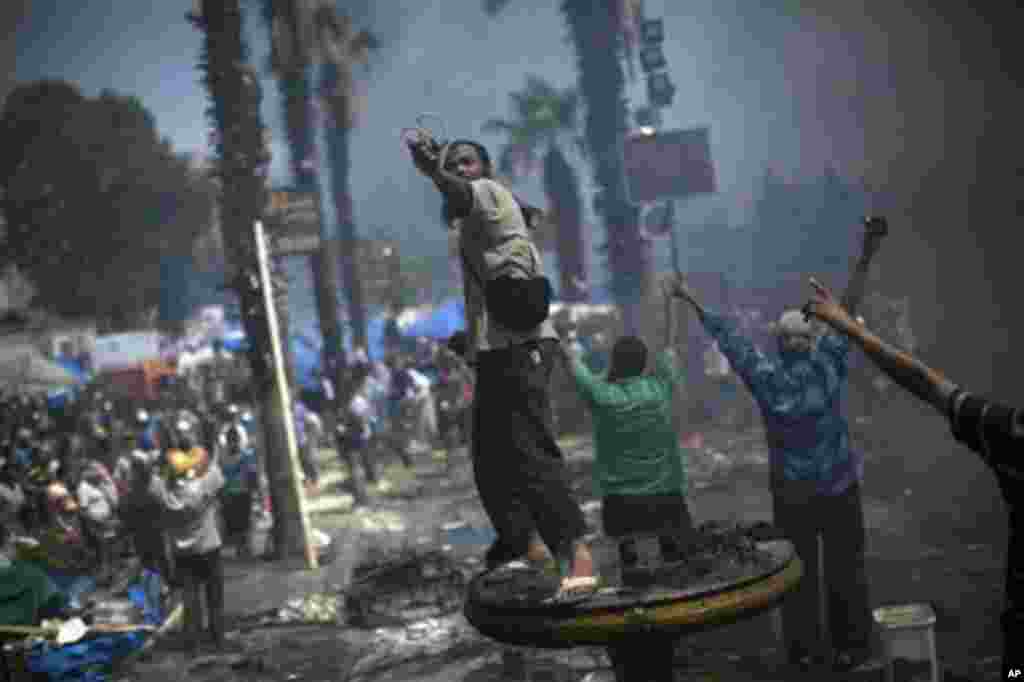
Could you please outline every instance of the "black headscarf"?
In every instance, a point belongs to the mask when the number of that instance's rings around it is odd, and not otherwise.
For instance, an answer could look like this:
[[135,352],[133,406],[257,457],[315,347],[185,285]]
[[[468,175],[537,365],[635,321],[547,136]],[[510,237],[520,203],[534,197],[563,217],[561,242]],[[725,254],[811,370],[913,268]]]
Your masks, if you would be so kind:
[[[493,162],[486,148],[481,144],[472,140],[458,139],[447,144],[450,150],[458,146],[470,146],[476,150],[483,165],[483,178],[493,179]],[[539,227],[544,216],[544,212],[540,209],[531,205],[513,193],[513,198],[520,207],[524,221],[530,230],[535,230]],[[442,220],[445,227],[450,227],[455,217],[446,200],[442,207]]]
[[641,375],[646,367],[648,351],[644,342],[636,336],[625,336],[618,339],[612,348],[610,366],[607,380],[612,382],[630,378]]

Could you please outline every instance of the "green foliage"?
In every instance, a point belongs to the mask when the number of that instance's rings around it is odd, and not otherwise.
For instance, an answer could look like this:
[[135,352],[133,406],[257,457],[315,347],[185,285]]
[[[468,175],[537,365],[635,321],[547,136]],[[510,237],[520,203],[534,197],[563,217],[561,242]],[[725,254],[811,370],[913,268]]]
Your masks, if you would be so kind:
[[159,302],[161,257],[189,254],[194,239],[209,225],[216,190],[211,181],[190,169],[188,159],[175,154],[167,142],[159,137],[153,115],[135,98],[104,90],[97,98],[85,98],[74,85],[59,81],[42,81],[18,86],[7,99],[0,120],[0,186],[3,193],[2,207],[9,227],[0,259],[17,265],[38,287],[37,303],[65,316],[94,316],[117,325],[131,325]]
[[510,93],[513,115],[512,119],[490,119],[483,124],[481,131],[490,134],[505,134],[508,140],[498,154],[498,172],[514,180],[526,175],[534,164],[542,148],[556,143],[562,134],[575,134],[580,100],[574,88],[569,88],[560,91],[543,79],[534,75],[529,75],[523,90]]
[[[585,273],[582,232],[582,203],[577,176],[557,144],[562,135],[575,135],[578,121],[579,97],[574,88],[559,90],[539,76],[529,75],[523,90],[510,94],[514,119],[490,119],[481,127],[484,133],[504,133],[508,140],[498,153],[497,172],[513,181],[531,172],[542,149],[547,148],[543,163],[545,191],[549,206],[549,217],[553,218],[543,230],[557,230],[554,240],[557,249],[561,283],[560,290],[563,299],[573,301],[585,300]],[[547,241],[551,235],[540,234],[541,241]]]

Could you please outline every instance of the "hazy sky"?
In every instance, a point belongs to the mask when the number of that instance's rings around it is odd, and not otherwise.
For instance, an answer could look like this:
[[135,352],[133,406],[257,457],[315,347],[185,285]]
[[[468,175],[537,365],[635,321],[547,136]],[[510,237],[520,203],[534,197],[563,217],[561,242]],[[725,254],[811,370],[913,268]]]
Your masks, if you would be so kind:
[[[743,0],[646,1],[646,14],[665,17],[667,60],[679,93],[665,120],[668,128],[709,125],[720,195],[689,200],[682,221],[697,221],[721,205],[735,224],[746,218],[755,181],[767,163],[789,177],[816,174],[830,161],[848,176],[866,175],[889,192],[885,207],[895,225],[878,265],[912,296],[923,343],[942,338],[941,330],[985,329],[996,353],[1011,340],[1001,298],[1018,270],[1007,240],[1015,233],[995,224],[1013,218],[1019,179],[1009,192],[996,190],[1021,173],[1004,140],[1017,133],[1020,119],[1006,93],[1019,92],[1000,47],[1011,43],[1018,17],[980,18],[970,9],[947,8],[957,16],[939,16],[927,1],[779,0],[773,4]],[[367,97],[362,126],[354,133],[352,185],[356,221],[362,233],[407,235],[426,252],[443,253],[444,237],[436,223],[438,201],[432,189],[412,169],[397,136],[422,110],[442,113],[452,135],[480,137],[479,126],[488,118],[509,114],[508,92],[522,87],[528,73],[538,73],[560,87],[576,84],[575,59],[557,0],[514,0],[496,21],[486,17],[478,0],[360,0],[344,3],[362,24],[377,32],[383,44],[362,84]],[[190,0],[34,0],[28,18],[18,25],[15,78],[21,81],[53,76],[77,82],[89,96],[106,87],[139,96],[180,151],[201,151],[207,138],[206,100],[195,69],[200,36],[184,19]],[[247,5],[253,60],[262,65],[268,50],[256,2]],[[265,118],[279,140],[283,139],[276,88],[266,82]],[[962,325],[949,323],[948,303],[957,295],[970,300]],[[275,142],[274,181],[285,182],[286,156]],[[544,202],[536,180],[519,188],[527,199]],[[629,93],[637,104],[646,97],[642,77]],[[589,212],[590,169],[577,164],[584,180]],[[1004,376],[993,360],[983,376]],[[659,242],[658,253],[665,259],[668,247]],[[482,137],[493,148],[501,140]],[[4,12],[18,10],[5,0]],[[592,242],[604,241],[601,229]]]
[[[365,122],[354,138],[353,190],[359,224],[406,225],[420,218],[405,202],[396,202],[394,196],[412,191],[419,198],[422,180],[411,171],[396,140],[400,128],[411,124],[417,111],[440,111],[455,135],[479,137],[479,125],[488,118],[508,114],[508,91],[521,87],[528,73],[539,73],[560,87],[575,85],[575,60],[556,1],[540,0],[513,2],[497,20],[487,19],[478,0],[389,0],[362,14],[384,43],[363,83],[367,94]],[[784,73],[780,38],[797,27],[795,20],[769,15],[743,18],[736,8],[749,3],[724,1],[687,3],[685,12],[665,15],[665,7],[682,5],[648,0],[647,13],[666,17],[666,54],[679,94],[665,121],[667,127],[710,125],[720,188],[730,198],[735,221],[742,218],[742,203],[765,162],[771,161],[782,169],[819,169],[830,154],[813,135],[803,141],[796,125],[798,116]],[[208,126],[203,116],[205,97],[194,67],[201,40],[182,16],[191,3],[182,1],[81,0],[75,3],[35,0],[28,20],[20,27],[16,79],[24,81],[53,76],[77,82],[89,96],[107,88],[137,95],[156,116],[159,128],[183,151],[204,149]],[[276,89],[267,82],[264,114],[276,136],[274,180],[288,180]],[[255,2],[248,13],[253,59],[261,64],[268,50]],[[630,89],[635,101],[643,102],[645,90],[642,78]],[[525,193],[537,195],[535,182]],[[500,139],[484,138],[494,146]]]

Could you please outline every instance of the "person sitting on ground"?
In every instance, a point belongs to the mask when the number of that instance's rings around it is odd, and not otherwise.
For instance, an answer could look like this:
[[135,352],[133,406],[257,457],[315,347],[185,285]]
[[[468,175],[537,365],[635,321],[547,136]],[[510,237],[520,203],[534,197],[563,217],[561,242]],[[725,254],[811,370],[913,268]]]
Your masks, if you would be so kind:
[[592,413],[595,453],[594,476],[602,501],[602,519],[605,535],[621,539],[619,549],[623,567],[635,566],[638,558],[636,545],[637,535],[658,536],[663,558],[668,561],[681,561],[693,534],[693,521],[686,501],[687,478],[685,457],[672,422],[672,404],[682,377],[676,361],[673,299],[681,296],[680,281],[665,281],[664,291],[667,327],[664,351],[658,355],[654,374],[644,374],[648,361],[648,349],[641,339],[630,335],[618,339],[612,348],[609,373],[606,378],[596,376],[587,366],[580,353],[573,353],[568,343],[562,345],[567,368],[574,380],[577,391]]
[[1011,407],[969,392],[910,354],[881,339],[857,320],[827,288],[812,278],[813,295],[804,310],[854,341],[880,370],[894,382],[948,418],[954,438],[979,455],[995,474],[1009,512],[1010,532],[1005,582],[1006,607],[1000,618],[1003,640],[1002,679],[1012,679],[1011,672],[1020,662],[1011,665],[1011,658],[1019,653],[1012,648],[1024,641],[1024,490],[1024,409]]
[[[835,332],[819,334],[799,309],[785,312],[778,323],[779,358],[768,358],[737,327],[737,321],[704,307],[684,282],[683,295],[692,304],[701,323],[719,346],[760,407],[770,451],[770,476],[774,522],[793,543],[809,577],[825,573],[829,594],[819,594],[817,579],[804,580],[781,606],[786,652],[790,665],[803,669],[827,662],[825,628],[832,634],[834,652],[831,664],[836,671],[848,671],[870,660],[873,626],[865,565],[865,533],[861,484],[864,474],[864,454],[851,446],[849,426],[842,410],[842,392],[847,380],[850,342]],[[887,229],[884,218],[866,218],[862,247],[843,298],[848,309],[854,310],[863,298],[871,262]],[[821,601],[828,599],[829,627],[820,622]],[[819,566],[819,535],[824,548],[824,566]]]

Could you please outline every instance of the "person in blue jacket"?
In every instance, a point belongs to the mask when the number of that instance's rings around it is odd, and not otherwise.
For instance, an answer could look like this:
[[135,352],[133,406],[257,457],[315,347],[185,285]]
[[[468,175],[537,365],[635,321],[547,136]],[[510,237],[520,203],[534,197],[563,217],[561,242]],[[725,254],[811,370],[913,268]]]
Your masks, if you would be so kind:
[[[802,669],[828,662],[825,626],[832,636],[832,668],[841,671],[853,669],[871,658],[873,629],[864,559],[865,537],[861,491],[864,469],[864,455],[851,447],[849,427],[841,409],[841,395],[848,376],[850,340],[825,326],[813,326],[801,310],[788,310],[777,324],[778,357],[767,357],[738,328],[737,321],[702,306],[689,286],[683,284],[683,296],[693,305],[701,322],[750,391],[761,411],[769,447],[774,523],[793,544],[805,568],[805,576],[796,591],[782,603],[783,631],[789,664]],[[863,298],[868,269],[887,227],[883,219],[867,219],[863,248],[843,298],[844,308],[853,312]],[[828,599],[828,624],[820,623],[821,601]],[[819,569],[825,575],[826,595],[819,594]],[[822,536],[824,565],[819,567],[818,538]]]

